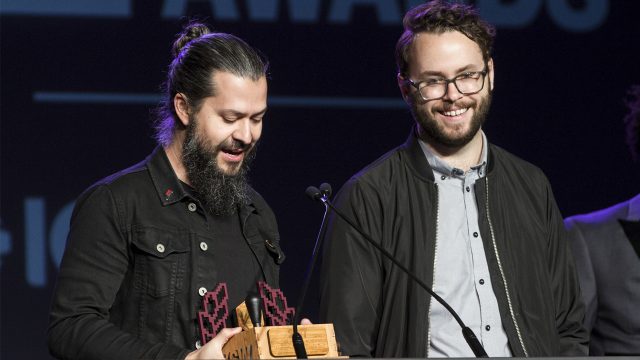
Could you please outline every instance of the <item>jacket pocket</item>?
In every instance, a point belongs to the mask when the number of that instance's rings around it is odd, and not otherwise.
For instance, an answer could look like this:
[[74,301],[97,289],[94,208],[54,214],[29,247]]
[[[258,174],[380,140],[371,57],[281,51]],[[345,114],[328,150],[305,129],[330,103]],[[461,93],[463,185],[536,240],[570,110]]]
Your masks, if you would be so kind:
[[135,287],[154,297],[163,297],[183,288],[184,276],[188,260],[189,248],[189,233],[183,232],[169,231],[151,227],[144,227],[135,229],[133,236],[133,242],[135,254]]

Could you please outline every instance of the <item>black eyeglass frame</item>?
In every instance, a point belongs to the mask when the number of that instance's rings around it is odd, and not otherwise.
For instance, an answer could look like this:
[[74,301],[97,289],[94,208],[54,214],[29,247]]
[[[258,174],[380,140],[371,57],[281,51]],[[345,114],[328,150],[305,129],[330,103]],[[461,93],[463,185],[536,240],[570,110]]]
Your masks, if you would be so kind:
[[[455,77],[448,79],[443,79],[444,83],[444,88],[445,90],[441,97],[433,98],[425,98],[420,90],[420,85],[428,80],[426,80],[415,82],[411,79],[407,79],[407,82],[416,89],[421,98],[425,101],[437,100],[443,98],[447,93],[449,84],[453,83],[457,91],[464,95],[472,95],[477,93],[483,90],[485,82],[485,78],[488,73],[488,69],[485,65],[485,68],[481,71],[466,72]],[[464,92],[460,90],[456,81],[462,77],[471,75],[472,74],[480,74],[482,79],[482,84],[480,88],[476,91],[470,92]]]

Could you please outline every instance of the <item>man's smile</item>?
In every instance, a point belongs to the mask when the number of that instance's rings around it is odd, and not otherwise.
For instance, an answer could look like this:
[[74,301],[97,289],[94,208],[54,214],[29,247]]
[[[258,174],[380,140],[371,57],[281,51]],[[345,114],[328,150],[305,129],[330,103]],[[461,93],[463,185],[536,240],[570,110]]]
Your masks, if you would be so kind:
[[469,108],[465,108],[441,112],[440,113],[446,116],[452,117],[453,116],[458,116],[466,112]]

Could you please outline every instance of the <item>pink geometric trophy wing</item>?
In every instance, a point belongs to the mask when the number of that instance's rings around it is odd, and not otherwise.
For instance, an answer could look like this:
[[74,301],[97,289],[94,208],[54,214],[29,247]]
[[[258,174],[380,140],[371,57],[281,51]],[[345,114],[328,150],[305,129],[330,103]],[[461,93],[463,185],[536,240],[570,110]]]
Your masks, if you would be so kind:
[[260,280],[258,283],[259,292],[262,299],[266,318],[268,323],[272,326],[281,326],[290,324],[293,318],[295,311],[293,307],[288,307],[286,298],[281,290],[272,288],[266,283]]
[[222,329],[226,327],[226,322],[229,316],[228,305],[228,296],[226,283],[219,283],[217,287],[212,291],[207,292],[203,297],[202,310],[198,312],[198,316],[201,339],[201,344],[204,345],[218,334]]

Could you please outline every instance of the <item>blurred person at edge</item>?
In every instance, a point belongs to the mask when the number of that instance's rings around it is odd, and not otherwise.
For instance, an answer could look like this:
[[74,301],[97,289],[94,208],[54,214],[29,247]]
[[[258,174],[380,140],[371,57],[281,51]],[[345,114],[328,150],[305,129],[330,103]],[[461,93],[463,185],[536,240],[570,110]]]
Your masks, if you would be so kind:
[[[489,142],[482,128],[490,107],[495,71],[491,50],[495,29],[480,18],[472,7],[443,1],[436,1],[414,7],[404,17],[404,31],[396,46],[399,88],[416,122],[405,144],[387,153],[350,179],[337,196],[336,205],[452,306],[475,333],[491,357],[527,356],[577,356],[586,354],[588,338],[582,325],[584,313],[577,277],[559,212],[549,182],[540,169]],[[346,355],[370,357],[474,357],[457,322],[444,308],[389,261],[382,256],[343,220],[333,217],[328,228],[323,260],[320,321],[333,322],[341,348]],[[526,78],[534,75],[525,69],[520,75]]]
[[[640,193],[631,199],[605,209],[582,215],[577,215],[565,219],[565,225],[569,233],[570,245],[574,255],[583,297],[586,307],[585,326],[590,335],[589,354],[597,356],[610,355],[640,356],[640,313],[637,309],[640,305]],[[640,85],[635,85],[630,89],[627,104],[629,111],[624,120],[626,128],[626,139],[633,159],[637,165],[640,161]]]
[[229,308],[239,305],[250,291],[256,292],[256,282],[262,280],[277,288],[279,267],[283,260],[275,216],[262,197],[247,184],[247,172],[261,135],[267,104],[267,64],[257,51],[242,40],[230,34],[211,32],[204,24],[192,23],[185,28],[173,45],[173,60],[169,66],[163,103],[156,124],[157,148],[141,163],[103,179],[86,190],[77,201],[72,217],[70,231],[53,298],[48,335],[49,350],[53,356],[65,359],[199,359],[222,358],[222,345],[241,328],[226,328],[203,346],[197,318],[205,295],[223,282],[228,284]]

